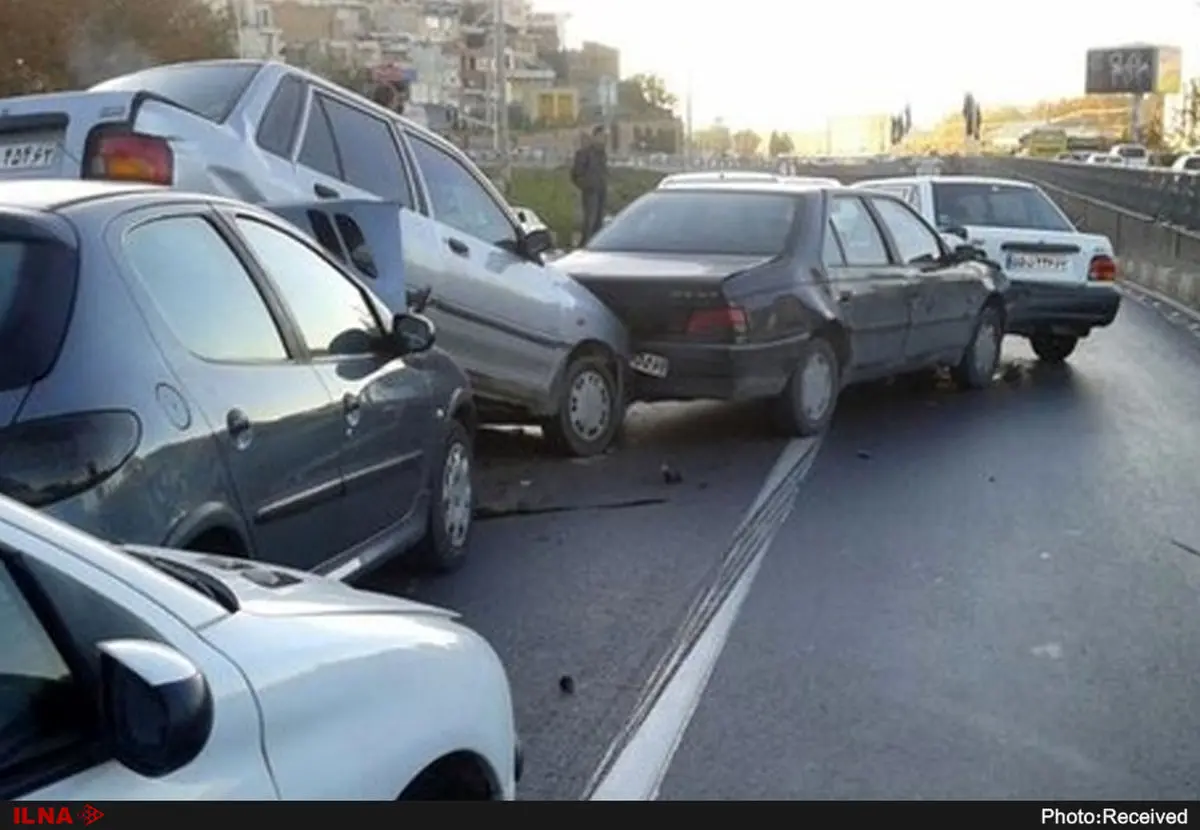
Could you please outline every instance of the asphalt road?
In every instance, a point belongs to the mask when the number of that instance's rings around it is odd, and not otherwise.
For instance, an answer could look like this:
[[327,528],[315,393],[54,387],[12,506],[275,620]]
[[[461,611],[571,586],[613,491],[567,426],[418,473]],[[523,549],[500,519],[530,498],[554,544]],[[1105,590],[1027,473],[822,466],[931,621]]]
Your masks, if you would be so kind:
[[[938,798],[1194,798],[1200,783],[1200,672],[1200,603],[1200,337],[1183,321],[1127,300],[1115,325],[1086,341],[1065,368],[1040,367],[1020,339],[1006,342],[1005,374],[990,391],[967,395],[936,384],[895,383],[848,391],[790,517],[769,550],[660,791],[663,799]],[[532,438],[491,433],[481,440],[483,511],[467,568],[448,578],[418,583],[396,568],[374,577],[372,585],[459,610],[496,647],[508,666],[528,758],[522,798],[578,799],[606,749],[627,720],[694,598],[712,582],[732,535],[782,448],[756,406],[688,405],[645,408],[632,417],[627,444],[612,455],[587,463],[548,459]],[[664,462],[683,479],[668,485],[660,471]]]

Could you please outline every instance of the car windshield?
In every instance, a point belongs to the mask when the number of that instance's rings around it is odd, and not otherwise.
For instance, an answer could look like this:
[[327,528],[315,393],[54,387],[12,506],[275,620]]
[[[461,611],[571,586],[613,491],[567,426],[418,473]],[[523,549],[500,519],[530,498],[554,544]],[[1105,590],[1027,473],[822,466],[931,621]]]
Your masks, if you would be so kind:
[[145,91],[161,97],[187,110],[219,124],[226,119],[261,66],[250,63],[216,63],[211,64],[184,64],[156,67],[105,81],[91,88],[97,91]]
[[586,246],[589,250],[647,253],[679,253],[775,256],[784,250],[797,213],[798,197],[793,194],[680,189],[653,192],[638,199],[600,231]]
[[9,238],[0,235],[0,391],[23,388],[49,371],[56,359],[70,314],[75,284],[74,256],[70,250],[56,243]]
[[1014,184],[975,182],[940,182],[933,186],[937,223],[940,228],[973,226],[1015,228],[1060,231],[1075,230],[1049,199],[1040,191],[1031,187]]

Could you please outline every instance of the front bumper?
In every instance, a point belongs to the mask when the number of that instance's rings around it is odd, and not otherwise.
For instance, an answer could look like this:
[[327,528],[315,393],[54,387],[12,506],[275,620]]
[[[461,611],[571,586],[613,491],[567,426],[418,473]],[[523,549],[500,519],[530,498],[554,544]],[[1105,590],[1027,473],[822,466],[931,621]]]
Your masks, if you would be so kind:
[[1007,329],[1009,333],[1026,336],[1047,331],[1058,334],[1086,335],[1092,328],[1108,326],[1114,321],[1120,307],[1120,295],[1113,284],[1105,283],[1086,283],[1067,285],[1013,280],[1007,292]]
[[663,378],[652,377],[630,368],[629,374],[632,399],[641,401],[718,399],[723,400],[745,400],[771,397],[780,394],[797,365],[801,350],[810,337],[807,333],[786,339],[763,343],[739,344],[706,344],[663,342],[647,342],[636,344],[632,350],[635,354],[648,353],[666,358],[670,362],[667,376]]

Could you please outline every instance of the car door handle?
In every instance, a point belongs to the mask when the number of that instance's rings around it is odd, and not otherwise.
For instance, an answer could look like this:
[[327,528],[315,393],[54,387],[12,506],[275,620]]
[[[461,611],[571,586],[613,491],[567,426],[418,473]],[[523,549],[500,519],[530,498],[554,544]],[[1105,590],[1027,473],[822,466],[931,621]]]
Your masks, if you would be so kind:
[[327,199],[336,199],[340,198],[340,193],[335,189],[323,184],[318,183],[314,185],[314,194],[320,198]]
[[459,256],[469,256],[469,248],[466,243],[456,238],[451,237],[446,240],[447,245],[452,252]]
[[235,408],[229,411],[226,418],[227,430],[234,443],[235,449],[244,450],[250,446],[253,436],[252,423],[249,417],[244,411]]

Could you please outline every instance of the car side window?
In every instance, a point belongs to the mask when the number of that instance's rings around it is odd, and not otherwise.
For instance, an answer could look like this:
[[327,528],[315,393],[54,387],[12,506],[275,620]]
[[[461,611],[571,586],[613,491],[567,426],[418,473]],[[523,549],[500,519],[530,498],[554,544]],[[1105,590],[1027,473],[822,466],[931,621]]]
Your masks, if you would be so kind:
[[905,264],[923,261],[928,262],[941,258],[942,249],[937,237],[911,209],[905,205],[889,199],[872,199],[872,203],[884,224],[888,228],[900,259]]
[[831,220],[826,223],[823,244],[822,255],[823,263],[828,267],[846,266],[846,259]]
[[123,241],[124,258],[134,270],[165,321],[182,345],[199,357],[210,360],[240,362],[283,361],[289,357],[274,318],[246,267],[210,222],[200,216],[177,216],[148,222],[132,229]]
[[830,220],[838,236],[842,243],[847,265],[852,266],[880,266],[889,264],[887,249],[878,228],[862,200],[857,197],[835,197],[832,203]]
[[321,97],[314,95],[298,159],[298,163],[320,173],[340,179],[342,178],[342,165],[337,145],[334,140],[333,131]]
[[37,771],[39,761],[88,736],[88,702],[80,684],[41,618],[6,564],[0,563],[0,616],[5,634],[0,641],[0,751],[0,792],[6,799],[21,793],[9,791],[24,777]]
[[296,131],[303,111],[306,89],[305,84],[297,77],[288,75],[281,80],[263,114],[256,136],[258,146],[270,153],[285,158],[290,158]]
[[418,136],[411,136],[410,141],[416,160],[424,176],[436,220],[491,245],[515,241],[516,232],[507,215],[486,190],[460,162],[444,151]]
[[360,289],[346,275],[303,242],[275,228],[253,219],[238,216],[236,224],[261,266],[270,276],[310,350],[315,356],[355,356],[375,353],[382,330],[369,302]]
[[387,121],[336,100],[324,98],[323,105],[331,126],[342,168],[342,179],[352,186],[410,208],[413,204],[410,183],[392,127]]

